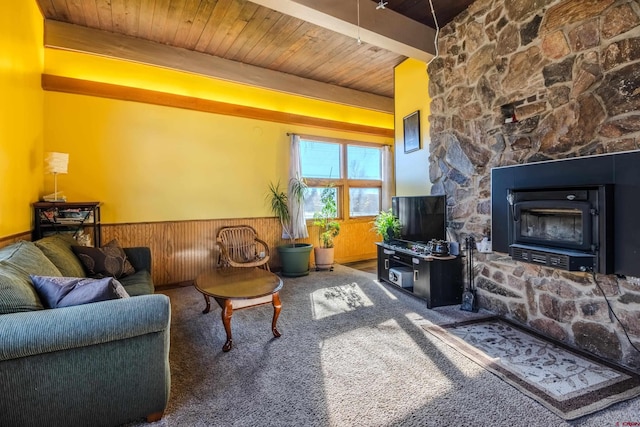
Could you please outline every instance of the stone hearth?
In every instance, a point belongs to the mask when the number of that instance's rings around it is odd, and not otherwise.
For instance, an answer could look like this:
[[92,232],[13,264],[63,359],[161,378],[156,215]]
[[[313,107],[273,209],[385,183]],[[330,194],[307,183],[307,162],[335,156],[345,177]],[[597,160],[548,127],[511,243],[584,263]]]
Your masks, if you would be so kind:
[[[471,233],[478,239],[490,233],[491,203],[491,167],[640,149],[640,3],[628,0],[478,0],[456,19],[441,30],[438,44],[440,55],[429,66],[431,106],[430,178],[433,194],[448,194],[448,217],[461,240]],[[479,271],[476,282],[481,306],[571,345],[632,368],[640,369],[640,354],[631,346],[618,322],[612,319],[602,292],[589,274],[566,272],[513,261],[505,253],[478,254]],[[640,278],[598,275],[597,279],[636,347],[640,347]]]

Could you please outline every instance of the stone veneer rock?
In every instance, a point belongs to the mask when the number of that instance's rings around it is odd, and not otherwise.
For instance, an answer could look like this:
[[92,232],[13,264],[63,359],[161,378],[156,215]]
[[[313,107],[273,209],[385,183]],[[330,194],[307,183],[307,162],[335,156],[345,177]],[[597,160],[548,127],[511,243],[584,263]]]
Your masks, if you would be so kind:
[[[429,64],[431,107],[430,177],[433,194],[447,194],[449,203],[448,219],[461,240],[468,234],[480,238],[490,232],[490,168],[546,160],[640,149],[640,3],[629,0],[478,0],[441,31],[438,43],[440,55]],[[640,368],[640,354],[633,349],[618,322],[610,315],[604,293],[636,347],[640,347],[640,279],[598,275],[599,288],[588,274],[567,272],[513,261],[505,254],[478,254],[479,271],[476,281],[480,306],[533,328],[563,342],[633,368]]]

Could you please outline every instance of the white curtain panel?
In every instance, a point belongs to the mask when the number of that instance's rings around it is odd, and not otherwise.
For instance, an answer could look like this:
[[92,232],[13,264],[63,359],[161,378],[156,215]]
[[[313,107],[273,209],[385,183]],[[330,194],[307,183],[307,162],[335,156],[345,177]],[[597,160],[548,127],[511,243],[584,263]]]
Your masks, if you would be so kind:
[[[290,190],[291,186],[289,185],[289,190],[288,199],[291,219],[291,223],[289,228],[294,238],[306,238],[309,236],[304,215],[303,208],[297,200],[292,195]],[[289,177],[291,183],[291,179],[299,179],[302,175],[300,153],[300,136],[292,133],[290,136],[291,144]],[[283,231],[283,239],[285,237]]]
[[382,152],[382,166],[383,172],[382,190],[381,211],[388,211],[391,207],[391,197],[395,194],[394,187],[393,160],[390,146],[384,145]]

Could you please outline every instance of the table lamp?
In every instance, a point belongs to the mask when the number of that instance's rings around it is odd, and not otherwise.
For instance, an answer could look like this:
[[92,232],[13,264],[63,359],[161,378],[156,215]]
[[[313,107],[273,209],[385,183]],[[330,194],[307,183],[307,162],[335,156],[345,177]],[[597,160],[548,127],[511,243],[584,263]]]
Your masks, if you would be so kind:
[[58,174],[62,173],[67,174],[68,166],[69,153],[49,152],[45,159],[46,169],[47,173],[53,173],[54,177],[54,193],[43,197],[45,201],[54,202],[63,202],[67,200],[62,196],[58,196],[57,177]]

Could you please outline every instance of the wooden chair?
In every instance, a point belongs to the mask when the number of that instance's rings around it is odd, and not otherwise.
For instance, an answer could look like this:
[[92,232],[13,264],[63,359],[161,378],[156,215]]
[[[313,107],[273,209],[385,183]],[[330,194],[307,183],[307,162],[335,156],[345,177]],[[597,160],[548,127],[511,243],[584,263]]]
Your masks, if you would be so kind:
[[269,248],[266,242],[258,238],[255,229],[247,225],[223,227],[217,233],[216,241],[219,251],[218,266],[243,267],[260,267],[270,272],[269,262]]

